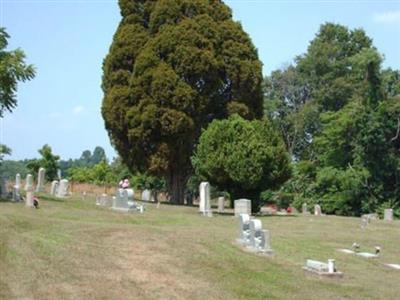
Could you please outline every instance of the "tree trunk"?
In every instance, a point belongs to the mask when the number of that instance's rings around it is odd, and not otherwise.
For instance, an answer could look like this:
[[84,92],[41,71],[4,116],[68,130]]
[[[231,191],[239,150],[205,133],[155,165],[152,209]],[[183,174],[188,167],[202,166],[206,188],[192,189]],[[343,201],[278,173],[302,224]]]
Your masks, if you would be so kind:
[[168,179],[168,186],[169,192],[171,196],[171,203],[183,205],[184,203],[184,193],[187,181],[188,180],[186,175],[185,172],[179,171],[174,171],[172,170]]

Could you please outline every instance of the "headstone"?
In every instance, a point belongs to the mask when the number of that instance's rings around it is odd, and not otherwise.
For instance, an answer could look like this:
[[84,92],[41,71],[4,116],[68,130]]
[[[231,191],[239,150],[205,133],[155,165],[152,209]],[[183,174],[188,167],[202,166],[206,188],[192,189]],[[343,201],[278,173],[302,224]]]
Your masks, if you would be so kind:
[[59,198],[64,198],[68,196],[69,196],[69,181],[67,179],[63,179],[61,180],[60,181],[57,190],[57,194],[55,195]]
[[54,196],[57,194],[59,182],[57,180],[53,180],[55,181],[52,181],[51,185],[50,194]]
[[336,268],[336,264],[334,259],[328,259],[328,262],[326,263],[314,260],[308,259],[307,258],[306,265],[302,268],[305,270],[312,273],[316,274],[320,276],[331,277],[341,277],[343,276],[342,272],[337,271]]
[[250,225],[249,227],[250,221],[250,216],[247,214],[240,214],[239,217],[239,237],[237,240],[238,243],[243,244],[249,244],[250,240]]
[[144,201],[153,201],[153,196],[151,190],[146,189],[142,191],[141,200]]
[[7,182],[6,178],[2,177],[0,177],[0,196],[3,198],[7,198],[8,196]]
[[224,213],[225,203],[225,197],[222,196],[218,198],[218,213]]
[[261,221],[257,219],[252,219],[249,223],[249,229],[250,233],[249,238],[249,247],[252,251],[272,254],[272,250],[270,246],[270,234],[268,230],[263,230]]
[[57,174],[58,180],[61,180],[61,169],[57,169]]
[[208,216],[212,216],[211,205],[210,188],[210,184],[207,182],[201,182],[199,189],[200,189],[200,195],[199,212],[200,212],[204,215]]
[[107,194],[106,195],[105,193],[100,196],[96,197],[96,205],[105,206],[110,206],[111,204],[110,198],[109,198]]
[[385,209],[384,212],[384,220],[387,221],[393,221],[393,209]]
[[234,201],[234,213],[235,217],[239,216],[241,214],[246,214],[251,215],[251,200],[245,199],[239,199]]
[[21,201],[21,196],[20,192],[21,188],[21,179],[20,174],[16,174],[15,185],[13,187],[13,201],[17,202]]
[[40,168],[38,172],[38,181],[36,189],[36,192],[44,192],[45,190],[45,185],[44,187],[45,179],[45,170],[44,168]]
[[314,215],[316,216],[320,216],[322,215],[321,210],[321,209],[320,205],[316,204],[314,207]]
[[26,178],[26,182],[25,186],[26,196],[25,203],[27,207],[34,207],[33,202],[33,176],[30,174],[28,174]]
[[144,211],[144,205],[139,204],[134,202],[134,190],[132,189],[118,189],[116,196],[113,199],[112,209],[120,211],[129,212],[138,211],[141,213],[145,212]]
[[307,203],[303,203],[302,206],[302,213],[303,215],[308,214],[307,205]]

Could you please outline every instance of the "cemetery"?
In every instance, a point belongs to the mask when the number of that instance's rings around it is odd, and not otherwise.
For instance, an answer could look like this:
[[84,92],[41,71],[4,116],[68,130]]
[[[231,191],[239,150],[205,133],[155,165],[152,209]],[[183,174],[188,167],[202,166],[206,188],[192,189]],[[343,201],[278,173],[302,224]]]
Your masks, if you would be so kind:
[[360,299],[400,299],[400,61],[398,45],[400,34],[400,8],[397,1],[299,1],[169,0],[118,0],[94,1],[0,1],[0,299],[244,299]]

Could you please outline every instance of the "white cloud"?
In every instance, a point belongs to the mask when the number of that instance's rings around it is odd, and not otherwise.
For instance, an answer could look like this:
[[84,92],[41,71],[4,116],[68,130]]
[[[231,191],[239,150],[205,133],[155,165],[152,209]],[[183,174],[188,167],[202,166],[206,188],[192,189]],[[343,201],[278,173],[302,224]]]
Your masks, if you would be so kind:
[[374,14],[374,16],[373,18],[376,23],[380,23],[391,24],[397,23],[400,24],[400,10],[396,10],[394,11],[390,11],[379,13]]
[[73,108],[73,113],[74,115],[78,115],[83,112],[85,108],[84,107],[84,106],[79,105]]

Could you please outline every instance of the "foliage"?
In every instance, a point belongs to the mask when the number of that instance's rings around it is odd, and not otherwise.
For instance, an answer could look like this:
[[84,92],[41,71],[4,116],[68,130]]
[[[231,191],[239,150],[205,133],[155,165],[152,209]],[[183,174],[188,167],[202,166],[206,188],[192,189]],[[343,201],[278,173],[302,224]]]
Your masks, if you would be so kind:
[[1,173],[3,177],[13,180],[15,179],[15,175],[18,173],[20,174],[22,178],[26,177],[26,176],[29,172],[29,171],[26,166],[27,162],[28,161],[21,161],[5,160],[1,163],[0,168],[0,175]]
[[202,129],[212,120],[224,118],[233,113],[239,113],[249,119],[260,118],[262,114],[261,63],[258,59],[257,51],[239,23],[233,21],[230,9],[221,1],[195,0],[153,0],[141,1],[119,0],[122,18],[103,66],[104,73],[102,86],[104,93],[102,112],[106,127],[113,145],[125,163],[132,172],[146,172],[165,179],[173,201],[177,203],[183,203],[183,194],[186,183],[192,172],[190,159]]
[[20,49],[9,51],[4,50],[7,48],[9,36],[5,30],[5,28],[0,28],[0,116],[1,118],[6,110],[10,112],[17,106],[16,94],[18,82],[22,81],[23,82],[30,80],[35,76],[35,70],[33,66],[25,63],[25,53]]
[[196,174],[205,178],[213,185],[217,186],[221,190],[227,190],[231,195],[231,200],[242,198],[250,198],[253,203],[252,207],[257,211],[259,203],[260,192],[267,189],[276,189],[289,178],[290,174],[289,158],[279,134],[268,121],[248,121],[235,114],[227,120],[214,120],[201,135],[197,149],[192,161]]
[[107,161],[107,156],[106,158],[105,152],[103,148],[99,146],[96,146],[93,152],[93,153],[89,150],[84,150],[81,155],[79,159],[76,159],[62,160],[59,162],[60,168],[63,174],[68,177],[69,175],[69,169],[79,167],[92,167],[97,164],[105,160]]
[[38,172],[38,171],[42,166],[46,171],[46,178],[49,182],[57,178],[57,171],[59,167],[58,164],[60,158],[58,155],[54,155],[50,146],[46,144],[42,147],[42,148],[38,150],[39,154],[43,157],[39,159],[32,160],[27,163],[27,167],[30,171],[32,173],[36,176]]
[[320,203],[326,213],[346,215],[358,215],[368,212],[381,210],[389,204],[395,209],[399,207],[400,165],[399,145],[400,119],[400,100],[398,96],[400,83],[398,71],[381,69],[382,57],[372,45],[372,41],[362,29],[350,30],[343,26],[328,23],[321,26],[320,30],[308,48],[307,53],[296,58],[296,64],[284,70],[274,72],[265,80],[266,110],[268,116],[280,130],[288,149],[295,159],[294,176],[278,191],[268,197],[275,200],[291,198],[295,207],[300,208],[303,202],[310,204]]
[[0,167],[3,162],[4,156],[7,155],[11,155],[12,151],[8,146],[4,144],[0,144]]

